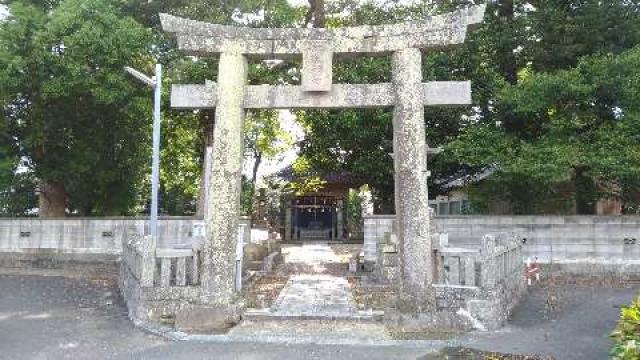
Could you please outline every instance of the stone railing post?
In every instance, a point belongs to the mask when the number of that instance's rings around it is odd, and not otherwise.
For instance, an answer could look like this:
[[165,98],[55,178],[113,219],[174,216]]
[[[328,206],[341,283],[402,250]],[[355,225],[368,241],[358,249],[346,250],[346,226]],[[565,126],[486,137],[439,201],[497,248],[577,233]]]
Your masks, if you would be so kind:
[[482,240],[482,244],[481,253],[482,257],[481,280],[482,281],[481,286],[484,288],[493,288],[496,284],[497,259],[496,256],[496,240],[494,236],[490,235],[485,235]]
[[140,283],[142,287],[154,287],[154,279],[156,264],[156,258],[155,254],[156,250],[156,237],[149,235],[142,237],[142,241],[139,248],[141,252],[142,258],[142,267]]
[[392,56],[392,81],[396,94],[396,101],[393,118],[393,138],[396,199],[396,210],[400,242],[401,260],[401,293],[405,299],[415,301],[421,308],[425,306],[429,307],[435,303],[435,296],[431,287],[433,281],[432,266],[430,228],[427,181],[427,149],[425,137],[424,108],[422,88],[422,71],[421,50],[414,48],[408,48],[394,52]]

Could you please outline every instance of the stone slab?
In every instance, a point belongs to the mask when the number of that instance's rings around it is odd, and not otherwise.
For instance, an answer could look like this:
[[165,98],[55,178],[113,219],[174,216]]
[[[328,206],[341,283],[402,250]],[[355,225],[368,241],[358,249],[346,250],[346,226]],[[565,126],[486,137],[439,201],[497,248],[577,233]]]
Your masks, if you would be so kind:
[[[322,92],[315,91],[309,92],[304,86],[286,85],[255,85],[247,86],[247,91],[242,105],[246,108],[273,108],[277,109],[316,108],[358,108],[387,107],[394,106],[395,100],[394,87],[391,83],[368,84],[332,84],[328,83],[316,88],[329,89]],[[423,102],[425,106],[448,105],[446,106],[467,105],[471,103],[470,83],[466,81],[435,81],[422,84],[423,90]],[[200,109],[213,108],[217,106],[217,84],[208,81],[205,85],[186,85],[176,84],[172,85],[171,106],[180,109]],[[316,85],[307,85],[312,90]]]
[[302,88],[304,92],[326,92],[331,90],[332,84],[332,63],[333,57],[330,40],[308,40],[303,42]]
[[161,23],[164,31],[176,34],[179,48],[188,54],[205,55],[225,52],[230,46],[239,47],[241,52],[245,54],[268,56],[277,55],[298,54],[304,52],[306,40],[331,40],[333,53],[362,53],[373,54],[386,53],[408,48],[431,48],[464,43],[468,27],[481,23],[485,10],[485,5],[478,5],[437,16],[431,16],[419,21],[413,21],[389,25],[346,27],[331,30],[327,29],[317,29],[286,28],[275,29],[238,27],[225,25],[213,24],[181,18],[165,14],[160,15]]
[[217,331],[227,329],[238,323],[240,319],[239,311],[234,307],[213,306],[201,305],[189,305],[184,307],[176,312],[175,323],[176,329],[184,331],[203,332]]
[[351,286],[345,278],[327,275],[297,275],[290,278],[271,308],[270,314],[276,317],[313,318],[324,318],[328,319],[349,318],[358,315],[351,290]]

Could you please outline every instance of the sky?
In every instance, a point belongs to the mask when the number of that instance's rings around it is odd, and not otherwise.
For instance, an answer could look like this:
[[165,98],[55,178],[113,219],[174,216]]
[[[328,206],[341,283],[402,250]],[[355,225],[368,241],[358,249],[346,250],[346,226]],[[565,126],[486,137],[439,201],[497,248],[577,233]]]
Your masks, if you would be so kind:
[[308,0],[287,0],[288,4],[292,6],[308,6],[309,4]]
[[[276,173],[281,170],[292,164],[297,156],[297,147],[293,146],[291,149],[275,159],[271,160],[263,160],[258,171],[258,185],[260,185],[263,177]],[[280,122],[283,129],[291,134],[295,142],[301,141],[304,137],[304,131],[296,121],[295,116],[290,110],[279,110],[279,116]],[[254,162],[252,158],[245,158],[243,169],[243,174],[250,179]]]

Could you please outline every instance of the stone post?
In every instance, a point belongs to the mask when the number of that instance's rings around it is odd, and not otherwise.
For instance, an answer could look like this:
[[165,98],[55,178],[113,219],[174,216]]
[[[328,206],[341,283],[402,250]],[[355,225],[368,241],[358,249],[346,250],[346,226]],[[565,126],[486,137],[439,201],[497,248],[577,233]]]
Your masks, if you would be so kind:
[[393,138],[394,154],[396,214],[398,223],[399,248],[401,255],[401,298],[416,306],[418,312],[429,311],[436,301],[431,286],[433,281],[428,199],[425,127],[424,118],[424,104],[422,100],[422,75],[421,52],[414,47],[394,52],[392,58],[392,81],[396,94],[396,102],[393,118]]
[[142,287],[154,287],[154,278],[156,266],[156,249],[157,245],[156,240],[157,237],[151,236],[143,236],[142,239],[140,248],[142,256],[142,269],[140,282]]
[[223,306],[230,305],[234,300],[235,257],[239,218],[241,186],[241,174],[243,162],[243,128],[245,113],[243,106],[248,68],[246,56],[242,55],[239,48],[229,47],[220,55],[218,77],[218,103],[215,113],[214,138],[212,153],[213,166],[208,189],[207,229],[207,236],[204,244],[202,282],[204,295],[209,303]]
[[363,219],[366,216],[373,215],[374,211],[374,207],[372,197],[371,191],[369,190],[364,190],[364,189],[359,192],[359,196],[361,200],[361,211]]
[[342,235],[343,237],[344,230],[343,232],[344,227],[343,222],[343,203],[342,199],[337,201],[336,214],[336,229],[335,240],[343,240]]
[[291,220],[292,222],[292,209],[290,204],[285,210],[284,232],[284,241],[287,242],[291,241],[291,234],[292,230],[291,229],[292,225]]

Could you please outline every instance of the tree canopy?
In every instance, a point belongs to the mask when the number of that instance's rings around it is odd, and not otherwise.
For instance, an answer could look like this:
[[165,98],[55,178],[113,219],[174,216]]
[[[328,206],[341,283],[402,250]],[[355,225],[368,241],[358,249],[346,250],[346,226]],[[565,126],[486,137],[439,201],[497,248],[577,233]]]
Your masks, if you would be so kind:
[[132,19],[123,15],[117,2],[106,0],[66,0],[59,4],[15,1],[9,3],[10,17],[0,25],[0,97],[3,102],[3,129],[11,141],[14,158],[23,159],[36,177],[41,195],[40,212],[56,216],[64,215],[65,203],[68,209],[84,214],[107,214],[124,212],[132,208],[138,198],[139,184],[147,151],[145,131],[148,127],[148,107],[143,100],[144,90],[126,78],[123,68],[127,64],[146,69],[150,64],[148,44],[149,32]]
[[[86,0],[1,0],[11,11],[0,27],[0,214],[22,214],[35,206],[33,197],[19,196],[36,187],[40,195],[40,215],[97,215],[141,213],[148,205],[151,92],[121,71],[127,65],[149,72],[156,61],[166,68],[165,92],[172,83],[195,83],[216,79],[217,59],[184,57],[159,27],[158,11],[205,21],[259,27],[334,27],[397,22],[442,13],[468,5],[470,1],[417,2],[407,5],[393,1],[309,1],[309,6],[293,7],[285,0],[239,0],[219,2],[184,0],[139,1]],[[592,213],[595,200],[605,197],[624,200],[628,211],[638,211],[638,135],[640,12],[639,1],[553,0],[504,0],[489,2],[484,23],[458,48],[424,52],[423,61],[424,80],[472,80],[473,105],[465,108],[426,108],[427,142],[431,147],[443,146],[446,152],[429,158],[431,195],[440,193],[442,181],[491,167],[496,173],[479,185],[469,184],[469,192],[479,204],[501,199],[511,201],[513,213],[564,211],[574,203],[578,212]],[[393,182],[391,108],[335,111],[313,110],[295,112],[306,134],[299,146],[299,166],[308,176],[347,171],[357,183],[371,185],[380,211],[393,211]],[[161,213],[192,214],[200,210],[205,149],[212,142],[213,111],[180,112],[169,109],[167,93],[163,100]],[[273,111],[259,111],[248,115],[246,140],[249,158],[273,157],[289,142]],[[389,82],[391,73],[389,56],[339,60],[334,63],[334,83],[366,83]],[[277,62],[253,61],[250,65],[250,84],[299,84],[300,59]]]
[[[497,169],[486,185],[473,191],[479,204],[501,199],[512,202],[514,212],[523,213],[563,211],[563,205],[553,203],[575,201],[579,213],[592,213],[595,200],[601,197],[625,199],[630,205],[638,188],[634,181],[635,163],[633,157],[639,146],[633,133],[634,109],[638,96],[632,49],[640,44],[640,15],[638,2],[620,1],[502,1],[488,4],[484,23],[457,49],[426,52],[423,61],[424,80],[472,80],[473,106],[464,109],[427,108],[425,114],[427,125],[427,141],[430,146],[445,146],[446,152],[429,160],[434,176],[430,184],[431,194],[439,194],[442,180],[492,167]],[[372,186],[382,212],[392,207],[393,175],[390,115],[388,111],[307,112],[301,119],[309,131],[301,152],[315,167],[323,171],[348,170]],[[366,59],[335,65],[336,81],[366,82],[385,81],[389,73],[388,59]],[[450,1],[426,9],[419,7],[399,9],[381,16],[379,7],[362,6],[352,12],[350,19],[390,22],[400,13],[404,18],[420,17],[428,13],[449,11],[465,2]],[[626,155],[616,154],[616,149]]]

